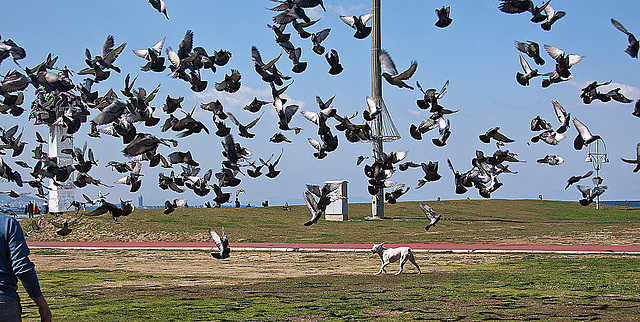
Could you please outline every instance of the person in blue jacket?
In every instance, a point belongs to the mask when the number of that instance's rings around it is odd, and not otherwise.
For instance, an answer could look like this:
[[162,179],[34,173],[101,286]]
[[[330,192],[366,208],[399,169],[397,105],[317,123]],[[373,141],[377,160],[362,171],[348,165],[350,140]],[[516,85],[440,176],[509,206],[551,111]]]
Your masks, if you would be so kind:
[[16,219],[0,213],[0,321],[21,321],[21,312],[20,299],[17,292],[18,286],[18,279],[21,281],[26,291],[36,304],[42,321],[51,321],[52,315],[48,305],[41,291],[34,264],[29,260],[28,256],[30,252],[25,240],[23,231],[19,223]]

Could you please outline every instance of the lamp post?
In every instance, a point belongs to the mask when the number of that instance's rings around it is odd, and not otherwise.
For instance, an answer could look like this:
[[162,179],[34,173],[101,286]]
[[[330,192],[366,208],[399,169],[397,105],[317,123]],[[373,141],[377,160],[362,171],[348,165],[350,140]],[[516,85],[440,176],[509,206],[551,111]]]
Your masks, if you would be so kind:
[[[380,23],[380,0],[372,0],[371,6],[372,20],[371,43],[371,72],[372,98],[377,106],[381,106],[382,96],[382,91],[381,68],[379,59],[379,55],[381,48]],[[375,133],[372,141],[373,159],[377,161],[382,160],[383,156],[382,121],[382,117],[377,117],[374,121],[373,129]],[[372,209],[372,217],[380,219],[384,218],[384,189],[380,189],[377,194]]]
[[[599,171],[604,163],[608,163],[609,161],[607,154],[606,147],[604,140],[599,139],[594,142],[588,146],[588,153],[585,162],[591,162],[593,167],[596,172],[596,176],[593,178],[593,182],[596,187],[599,187],[603,180],[599,175]],[[596,209],[599,209],[599,195],[596,198]]]

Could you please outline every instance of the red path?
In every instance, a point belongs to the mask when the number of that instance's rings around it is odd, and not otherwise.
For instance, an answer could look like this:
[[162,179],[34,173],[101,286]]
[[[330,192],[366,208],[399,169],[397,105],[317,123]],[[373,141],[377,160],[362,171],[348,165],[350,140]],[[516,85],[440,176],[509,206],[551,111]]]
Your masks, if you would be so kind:
[[[484,253],[489,252],[496,253],[500,252],[525,253],[571,253],[578,254],[609,253],[640,254],[640,245],[525,245],[521,244],[509,245],[471,244],[467,245],[461,244],[384,244],[388,247],[395,247],[406,246],[411,247],[414,252],[453,252],[468,253],[473,252]],[[30,248],[90,249],[135,249],[210,250],[216,244],[205,242],[27,242]],[[231,243],[231,249],[242,250],[305,251],[367,251],[371,250],[371,244],[327,244],[283,243]]]

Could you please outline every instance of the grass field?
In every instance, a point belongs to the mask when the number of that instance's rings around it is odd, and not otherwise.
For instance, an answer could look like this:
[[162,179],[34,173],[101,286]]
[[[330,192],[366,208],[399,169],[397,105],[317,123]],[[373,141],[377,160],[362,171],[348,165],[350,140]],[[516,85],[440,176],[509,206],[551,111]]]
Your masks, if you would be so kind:
[[[420,276],[408,263],[403,275],[393,276],[398,264],[390,264],[387,275],[373,276],[379,267],[379,259],[369,253],[313,252],[233,252],[228,260],[214,260],[207,251],[143,251],[33,250],[31,258],[36,263],[43,290],[51,306],[55,319],[65,321],[235,321],[452,320],[524,320],[581,321],[588,320],[631,321],[640,319],[640,256],[626,255],[480,254],[415,253],[423,272]],[[137,210],[119,225],[107,217],[86,218],[66,237],[57,236],[51,224],[44,224],[44,233],[30,235],[27,240],[86,241],[209,241],[208,228],[223,226],[232,242],[411,243],[470,243],[637,244],[640,236],[640,209],[605,205],[599,210],[569,202],[518,200],[458,200],[427,203],[444,217],[435,228],[425,232],[426,222],[415,201],[386,206],[386,220],[370,220],[370,204],[349,205],[349,222],[329,222],[322,220],[310,227],[301,226],[309,217],[306,207],[295,205],[289,213],[278,207],[230,209],[179,209],[173,214],[163,215],[161,210]],[[25,321],[37,321],[37,310],[30,300],[23,300]]]

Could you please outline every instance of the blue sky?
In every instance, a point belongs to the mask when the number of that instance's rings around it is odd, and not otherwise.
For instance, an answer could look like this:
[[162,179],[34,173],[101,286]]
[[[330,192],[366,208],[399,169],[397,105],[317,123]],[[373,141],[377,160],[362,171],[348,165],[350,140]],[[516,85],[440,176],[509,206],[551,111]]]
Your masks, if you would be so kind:
[[[551,101],[556,99],[571,113],[606,141],[610,162],[604,165],[601,175],[609,188],[603,198],[607,200],[638,199],[638,175],[619,158],[635,158],[635,148],[640,139],[640,119],[630,115],[634,105],[614,102],[584,105],[578,97],[581,88],[593,81],[614,81],[608,88],[620,87],[623,94],[632,99],[640,99],[640,86],[637,75],[639,61],[624,53],[627,43],[626,36],[612,26],[609,19],[614,18],[640,37],[640,26],[636,18],[640,3],[636,1],[611,1],[605,6],[601,2],[553,0],[551,6],[568,13],[547,32],[529,21],[529,14],[508,15],[498,10],[498,1],[382,1],[382,47],[388,51],[400,70],[406,69],[414,59],[420,63],[409,84],[419,81],[424,88],[441,88],[446,80],[450,80],[449,90],[440,102],[446,108],[461,110],[449,116],[452,134],[445,147],[439,149],[429,141],[438,134],[430,131],[421,142],[409,137],[409,126],[429,116],[414,103],[423,95],[417,90],[400,89],[383,82],[383,97],[402,139],[385,145],[385,152],[409,150],[408,160],[416,162],[439,161],[442,179],[415,190],[421,169],[396,173],[392,179],[413,188],[402,200],[481,198],[473,188],[463,196],[454,194],[453,176],[445,164],[448,157],[460,172],[469,170],[477,149],[491,155],[496,149],[494,144],[483,144],[477,137],[495,125],[516,141],[504,147],[526,162],[509,165],[518,175],[502,174],[500,178],[504,186],[492,194],[492,198],[537,198],[540,193],[548,200],[579,200],[580,194],[574,187],[564,190],[567,178],[593,169],[585,160],[587,150],[575,151],[572,146],[576,131],[572,124],[566,139],[554,147],[541,143],[526,145],[535,133],[529,130],[530,120],[538,115],[558,127]],[[273,32],[267,27],[275,13],[265,9],[277,4],[270,1],[184,1],[166,0],[169,20],[152,8],[147,1],[111,1],[107,4],[80,0],[57,1],[3,1],[2,39],[12,39],[27,50],[27,58],[21,61],[21,65],[32,67],[44,60],[49,52],[59,56],[58,65],[77,70],[84,68],[84,49],[88,48],[97,55],[107,35],[114,35],[116,45],[126,41],[127,47],[115,63],[124,71],[93,87],[102,95],[112,88],[117,91],[123,88],[125,74],[139,75],[136,85],[150,90],[161,83],[159,95],[152,103],[163,122],[168,117],[161,110],[166,95],[186,97],[182,105],[188,112],[193,106],[219,99],[244,125],[258,116],[241,109],[255,97],[270,101],[270,89],[253,70],[250,46],[258,46],[265,62],[284,51],[275,43]],[[285,133],[294,143],[269,144],[268,139],[277,131],[277,119],[272,105],[265,105],[266,114],[252,130],[257,136],[252,139],[235,138],[253,153],[255,160],[285,151],[278,168],[283,172],[275,179],[242,177],[242,203],[258,204],[266,198],[273,203],[299,203],[306,184],[320,184],[327,180],[348,180],[350,201],[369,201],[366,178],[355,162],[358,155],[371,155],[371,143],[347,143],[343,133],[333,130],[339,137],[340,147],[323,160],[314,160],[307,138],[317,138],[315,126],[297,112],[290,125],[305,128],[300,134]],[[370,38],[359,40],[352,37],[354,31],[340,20],[339,15],[359,15],[370,11],[369,1],[325,0],[326,13],[319,8],[306,11],[312,18],[321,20],[307,30],[314,32],[331,27],[331,33],[323,44],[328,50],[335,48],[345,69],[339,76],[329,75],[325,58],[312,52],[309,39],[300,39],[290,26],[292,42],[303,49],[302,59],[310,65],[303,74],[294,74],[285,53],[277,65],[280,70],[295,80],[284,96],[303,110],[317,111],[316,94],[326,100],[335,95],[334,105],[340,115],[351,115],[358,110],[358,123],[366,104],[365,97],[370,95]],[[205,92],[194,94],[185,82],[171,78],[166,74],[139,71],[144,62],[130,50],[147,48],[166,36],[166,45],[176,49],[187,29],[194,31],[194,46],[202,46],[210,52],[223,48],[233,53],[231,61],[215,73],[203,70],[203,78],[211,83]],[[543,89],[538,77],[526,88],[515,82],[515,73],[521,70],[514,39],[552,45],[586,58],[571,69],[575,79]],[[122,140],[106,136],[99,139],[87,137],[89,126],[85,123],[75,137],[75,146],[82,146],[86,140],[95,152],[100,164],[89,173],[108,184],[121,176],[103,166],[110,160],[124,161]],[[145,167],[142,189],[132,196],[126,186],[115,186],[110,199],[134,199],[142,193],[147,204],[161,204],[165,199],[186,198],[193,204],[201,204],[213,197],[213,193],[202,199],[189,191],[179,195],[158,189],[157,174],[166,169]],[[219,171],[222,160],[220,138],[202,133],[181,139],[178,151],[191,150],[203,170]],[[33,165],[29,151],[35,147],[33,129],[45,134],[45,126],[32,126],[27,113],[17,118],[0,114],[0,123],[6,128],[17,122],[25,129],[25,138],[31,141],[20,158]],[[232,68],[242,72],[242,88],[233,94],[218,92],[213,88]],[[450,4],[453,23],[445,29],[435,27],[435,9]],[[555,153],[566,160],[559,167],[538,164],[534,160]],[[209,112],[197,108],[195,116],[211,129],[215,129]],[[169,138],[176,134],[138,126],[138,130]],[[548,62],[539,68],[542,73],[553,70],[552,59],[545,53],[541,55]],[[11,60],[5,60],[0,67],[1,75],[16,67]],[[105,189],[88,187],[76,191],[92,196]],[[0,190],[16,189],[13,183],[0,182]],[[31,86],[26,93],[25,109],[34,96]],[[163,146],[158,152],[166,155],[173,151]],[[2,157],[17,170],[9,156]],[[79,83],[82,78],[75,75],[74,82]],[[29,171],[20,170],[24,179]]]

